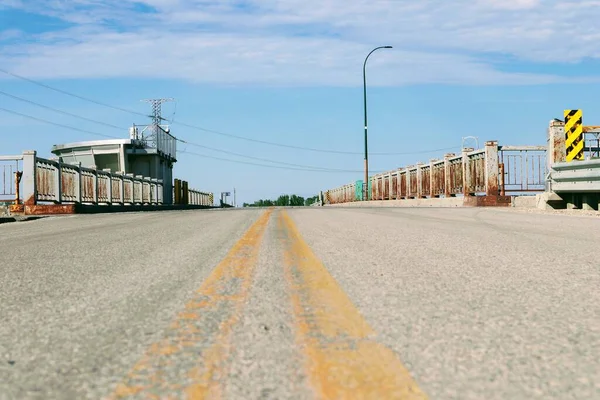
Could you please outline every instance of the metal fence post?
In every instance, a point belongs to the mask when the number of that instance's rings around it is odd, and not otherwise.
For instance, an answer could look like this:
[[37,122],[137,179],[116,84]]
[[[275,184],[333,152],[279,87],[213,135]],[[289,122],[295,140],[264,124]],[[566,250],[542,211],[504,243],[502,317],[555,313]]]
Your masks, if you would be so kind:
[[499,192],[498,174],[499,170],[498,147],[498,141],[488,141],[485,145],[485,174],[486,196],[498,196]]
[[181,184],[181,204],[186,205],[187,203],[187,183],[186,181],[182,181]]
[[36,161],[37,151],[25,151],[23,154],[23,169],[22,184],[24,204],[27,205],[35,205],[37,202],[37,170]]
[[177,179],[175,179],[174,182],[174,203],[178,205],[181,204],[181,180]]

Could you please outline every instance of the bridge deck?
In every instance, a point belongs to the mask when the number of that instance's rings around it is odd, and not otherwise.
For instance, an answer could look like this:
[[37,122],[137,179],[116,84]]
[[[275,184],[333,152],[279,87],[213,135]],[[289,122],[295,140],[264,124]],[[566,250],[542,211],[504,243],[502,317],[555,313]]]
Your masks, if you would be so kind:
[[313,208],[278,210],[216,210],[72,216],[0,225],[0,398],[101,398],[112,394],[114,398],[187,393],[192,399],[220,393],[226,398],[332,398],[350,393],[356,398],[407,398],[514,399],[518,398],[575,399],[600,397],[600,291],[600,271],[596,253],[598,221],[593,218],[539,215],[492,209]]

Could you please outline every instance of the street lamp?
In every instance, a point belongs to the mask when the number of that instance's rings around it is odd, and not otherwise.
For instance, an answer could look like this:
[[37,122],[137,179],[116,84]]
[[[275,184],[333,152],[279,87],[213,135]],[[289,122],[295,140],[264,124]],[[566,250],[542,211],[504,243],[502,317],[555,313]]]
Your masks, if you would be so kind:
[[367,133],[368,129],[367,118],[367,109],[366,74],[366,64],[368,59],[371,54],[377,50],[382,49],[391,49],[393,46],[381,46],[374,49],[369,53],[365,59],[363,66],[363,72],[364,94],[364,148],[365,152],[364,159],[365,177],[363,185],[363,200],[366,201],[368,200],[368,144]]

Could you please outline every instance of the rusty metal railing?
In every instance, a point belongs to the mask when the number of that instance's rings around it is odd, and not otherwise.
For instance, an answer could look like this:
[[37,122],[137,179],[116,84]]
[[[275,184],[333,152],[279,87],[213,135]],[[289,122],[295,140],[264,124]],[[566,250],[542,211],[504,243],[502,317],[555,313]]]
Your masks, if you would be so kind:
[[[421,198],[468,196],[503,196],[507,193],[520,192],[543,192],[545,188],[545,166],[546,146],[499,146],[496,141],[488,141],[483,149],[464,148],[461,154],[447,153],[443,159],[433,159],[427,164],[422,163],[372,176],[371,181],[370,200],[395,200]],[[325,204],[335,204],[363,200],[354,194],[356,185],[353,183],[325,192]]]
[[[133,204],[141,205],[162,204],[162,180],[120,173],[114,173],[109,170],[99,170],[37,157],[35,153],[26,155],[26,159],[33,164],[29,169],[28,184],[24,189],[30,194],[29,201],[38,202],[47,202],[59,204],[71,203],[92,204],[120,204],[124,205]],[[25,171],[29,165],[24,165]]]
[[499,146],[499,158],[501,174],[501,188],[505,193],[528,192],[541,192],[545,190],[547,171],[546,155],[547,151],[546,146]]
[[9,156],[0,156],[0,201],[13,201],[18,204],[20,201],[20,185],[22,170],[22,165],[23,155],[11,155]]
[[173,196],[173,204],[199,205],[202,206],[213,206],[214,200],[214,194],[212,193],[204,192],[192,189],[189,189],[187,181],[183,181],[179,179],[174,179]]

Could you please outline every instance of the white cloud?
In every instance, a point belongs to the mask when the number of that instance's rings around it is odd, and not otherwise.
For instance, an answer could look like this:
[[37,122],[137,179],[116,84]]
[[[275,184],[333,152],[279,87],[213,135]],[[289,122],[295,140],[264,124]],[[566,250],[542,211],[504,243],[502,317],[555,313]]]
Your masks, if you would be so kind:
[[541,0],[481,0],[482,5],[487,5],[497,9],[512,10],[526,10],[534,8],[541,6]]
[[[375,45],[392,44],[396,49],[379,53],[369,60],[371,84],[444,83],[499,84],[551,83],[567,80],[558,76],[502,72],[484,56],[491,54],[523,61],[548,63],[600,58],[597,46],[600,30],[594,22],[600,10],[600,1],[572,1],[569,7],[557,0],[453,0],[422,0],[418,2],[399,0],[226,0],[219,1],[203,0],[70,0],[39,0],[13,5],[75,23],[77,27],[30,37],[28,42],[11,45],[0,43],[3,66],[34,77],[116,77],[133,76],[179,78],[194,81],[225,84],[352,85],[362,83],[361,68],[365,54]],[[155,13],[135,14],[134,10],[141,4],[156,9]]]

